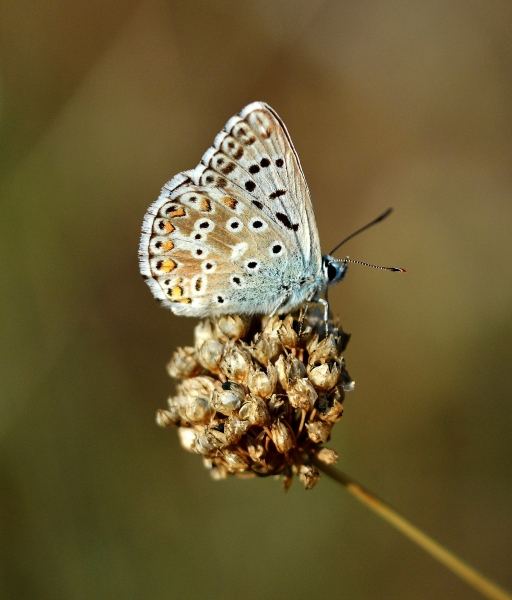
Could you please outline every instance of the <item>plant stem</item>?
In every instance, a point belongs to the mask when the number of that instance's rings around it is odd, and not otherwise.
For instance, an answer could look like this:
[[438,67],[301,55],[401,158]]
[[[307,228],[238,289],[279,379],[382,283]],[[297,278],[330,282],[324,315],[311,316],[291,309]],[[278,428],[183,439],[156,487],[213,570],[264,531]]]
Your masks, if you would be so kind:
[[313,459],[315,466],[321,471],[342,485],[359,500],[410,539],[469,585],[478,591],[486,598],[493,600],[512,600],[512,595],[494,583],[423,532],[399,514],[385,502],[366,489],[359,483],[334,467],[326,465],[317,459]]

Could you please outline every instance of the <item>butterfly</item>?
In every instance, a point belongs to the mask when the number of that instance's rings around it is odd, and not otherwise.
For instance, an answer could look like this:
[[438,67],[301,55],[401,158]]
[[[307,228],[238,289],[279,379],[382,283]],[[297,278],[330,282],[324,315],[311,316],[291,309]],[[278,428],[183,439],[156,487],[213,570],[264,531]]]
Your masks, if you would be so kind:
[[202,317],[225,314],[276,314],[287,313],[320,296],[328,286],[340,281],[346,273],[347,261],[338,261],[330,255],[322,256],[312,200],[300,162],[285,124],[271,107],[263,102],[253,102],[228,121],[195,169],[179,173],[164,186],[159,197],[149,208],[144,218],[139,251],[140,271],[157,299],[177,315]]

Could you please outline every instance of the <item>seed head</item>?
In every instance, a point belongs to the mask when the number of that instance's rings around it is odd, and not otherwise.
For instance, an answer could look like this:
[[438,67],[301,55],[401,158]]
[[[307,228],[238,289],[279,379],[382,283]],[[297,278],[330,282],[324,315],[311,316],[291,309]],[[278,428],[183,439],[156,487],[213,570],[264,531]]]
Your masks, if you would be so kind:
[[322,309],[310,311],[301,325],[296,314],[251,319],[235,315],[201,321],[195,328],[195,346],[177,349],[168,365],[168,373],[178,381],[176,394],[168,399],[168,409],[157,411],[157,423],[162,427],[177,426],[182,447],[201,456],[214,479],[222,479],[232,474],[239,477],[276,475],[282,479],[285,489],[289,488],[296,474],[309,490],[319,481],[320,473],[311,460],[313,455],[327,464],[333,464],[338,458],[336,451],[322,446],[329,438],[332,427],[342,416],[344,394],[353,389],[353,383],[346,370],[342,354],[350,337],[330,319],[327,329],[321,317]]

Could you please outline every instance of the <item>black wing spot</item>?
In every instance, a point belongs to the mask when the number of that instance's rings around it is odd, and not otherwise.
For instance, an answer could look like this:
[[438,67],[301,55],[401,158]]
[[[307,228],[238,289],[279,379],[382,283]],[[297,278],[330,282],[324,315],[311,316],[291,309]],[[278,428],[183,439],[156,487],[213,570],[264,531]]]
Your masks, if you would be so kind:
[[282,246],[278,244],[276,244],[272,247],[272,251],[274,254],[278,254],[282,250]]
[[158,249],[160,249],[162,245],[162,243],[163,242],[159,241],[155,243],[155,247]]
[[213,266],[211,263],[207,263],[205,266],[206,269],[210,270]]
[[236,277],[233,277],[233,282],[238,285],[240,285],[241,281],[240,278]]
[[218,296],[217,299],[218,303],[224,303],[224,298],[222,296]]
[[198,293],[201,289],[202,285],[202,278],[200,277],[196,280],[195,284],[195,288]]
[[276,190],[276,191],[272,193],[269,195],[269,199],[275,199],[285,194],[286,194],[286,190]]
[[170,214],[168,213],[175,211],[177,208],[177,206],[175,205],[170,205],[165,211],[166,214]]
[[245,182],[245,187],[247,191],[252,192],[256,188],[256,184],[253,181],[249,180],[250,181]]
[[195,235],[194,239],[199,240],[203,239],[202,238],[202,235],[198,233],[198,234]]
[[165,222],[164,221],[160,221],[158,224],[158,228],[161,230],[163,230],[165,226]]
[[161,270],[161,269],[163,265],[163,261],[161,260],[156,263],[156,266],[157,270]]
[[265,168],[269,166],[270,165],[270,161],[266,158],[263,158],[260,162],[261,167]]
[[286,215],[282,213],[275,213],[276,218],[286,227],[291,230],[296,231],[297,231],[299,227],[299,223],[293,224],[291,223],[287,215]]
[[260,167],[258,165],[254,164],[249,167],[249,171],[251,174],[255,174],[259,172],[260,171]]
[[253,200],[252,202],[258,209],[262,210],[263,208],[263,204],[261,202]]
[[261,221],[257,220],[253,222],[253,228],[258,229],[262,227],[263,225],[263,223]]
[[214,181],[214,177],[210,175],[208,175],[205,180],[208,183],[213,183]]
[[275,161],[276,166],[281,167],[283,166],[284,162],[282,158],[280,158]]

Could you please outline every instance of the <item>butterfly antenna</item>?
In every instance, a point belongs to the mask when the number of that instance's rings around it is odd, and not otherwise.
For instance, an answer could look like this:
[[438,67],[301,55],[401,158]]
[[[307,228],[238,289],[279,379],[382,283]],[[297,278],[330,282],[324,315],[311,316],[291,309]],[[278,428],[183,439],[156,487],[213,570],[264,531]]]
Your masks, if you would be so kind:
[[[344,244],[354,237],[366,230],[372,226],[380,222],[386,218],[391,213],[393,209],[389,208],[383,213],[378,217],[355,232],[340,242],[328,255],[331,255]],[[377,268],[385,268],[383,267],[374,267]],[[375,265],[367,265],[372,267]]]
[[386,270],[394,272],[406,273],[406,270],[402,268],[392,267],[387,267],[375,265],[360,261],[350,259],[346,258],[347,259],[342,259],[336,260],[335,258],[334,262],[343,263],[349,263],[358,264],[369,267],[382,270]]

